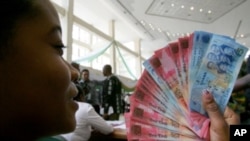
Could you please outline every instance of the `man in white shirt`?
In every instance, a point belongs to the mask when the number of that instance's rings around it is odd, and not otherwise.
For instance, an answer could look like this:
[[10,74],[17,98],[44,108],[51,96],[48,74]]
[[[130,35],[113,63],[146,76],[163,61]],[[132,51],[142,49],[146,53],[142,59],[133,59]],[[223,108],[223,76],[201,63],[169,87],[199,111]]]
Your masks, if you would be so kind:
[[69,141],[85,141],[89,140],[92,131],[95,130],[103,134],[107,134],[105,135],[112,133],[114,129],[113,128],[111,125],[107,124],[105,120],[98,114],[97,114],[92,105],[89,104],[81,101],[85,100],[83,95],[79,95],[73,99],[79,102],[77,102],[79,106],[79,108],[76,113],[76,116],[75,114],[77,124],[75,129],[72,133],[61,135]]

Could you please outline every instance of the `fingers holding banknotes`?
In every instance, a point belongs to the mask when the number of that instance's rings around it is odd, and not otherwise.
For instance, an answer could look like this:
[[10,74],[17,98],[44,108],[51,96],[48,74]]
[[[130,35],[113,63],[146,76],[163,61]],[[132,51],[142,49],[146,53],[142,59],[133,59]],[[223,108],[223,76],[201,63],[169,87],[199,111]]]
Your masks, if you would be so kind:
[[224,114],[224,118],[229,125],[235,125],[240,124],[240,119],[239,115],[234,112],[231,108],[227,107],[226,108]]
[[211,121],[210,126],[210,141],[229,141],[229,136],[230,138],[229,131],[229,125],[232,124],[240,124],[239,116],[232,110],[231,109],[227,107],[223,115],[214,99],[212,94],[208,90],[204,90],[203,93],[202,98],[203,106],[207,113]]

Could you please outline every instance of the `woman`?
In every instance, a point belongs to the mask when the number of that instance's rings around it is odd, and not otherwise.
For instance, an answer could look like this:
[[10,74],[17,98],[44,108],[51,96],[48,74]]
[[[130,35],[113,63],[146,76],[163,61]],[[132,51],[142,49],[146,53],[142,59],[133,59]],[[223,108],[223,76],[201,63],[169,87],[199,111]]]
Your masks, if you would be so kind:
[[61,38],[61,28],[57,12],[49,0],[0,0],[0,16],[1,20],[0,33],[0,111],[1,115],[0,122],[0,140],[11,140],[26,141],[35,140],[38,138],[73,131],[75,127],[75,113],[78,108],[77,103],[73,101],[73,97],[78,93],[73,81],[79,77],[79,73],[62,58],[64,45]]

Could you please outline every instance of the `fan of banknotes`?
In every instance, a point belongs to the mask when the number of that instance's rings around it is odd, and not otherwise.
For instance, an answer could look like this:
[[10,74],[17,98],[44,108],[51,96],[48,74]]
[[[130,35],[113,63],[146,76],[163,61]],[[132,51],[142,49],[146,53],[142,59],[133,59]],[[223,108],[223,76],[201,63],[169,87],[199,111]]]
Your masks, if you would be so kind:
[[190,36],[182,37],[168,44],[164,47],[155,51],[153,56],[146,60],[143,64],[145,68],[143,73],[138,81],[135,91],[130,97],[130,112],[125,114],[128,140],[133,141],[180,140],[186,141],[205,140],[208,138],[209,125],[210,121],[207,114],[202,106],[201,99],[202,91],[207,90],[212,93],[221,111],[225,110],[240,69],[248,48],[238,43],[230,37],[211,33],[203,31],[195,31]]

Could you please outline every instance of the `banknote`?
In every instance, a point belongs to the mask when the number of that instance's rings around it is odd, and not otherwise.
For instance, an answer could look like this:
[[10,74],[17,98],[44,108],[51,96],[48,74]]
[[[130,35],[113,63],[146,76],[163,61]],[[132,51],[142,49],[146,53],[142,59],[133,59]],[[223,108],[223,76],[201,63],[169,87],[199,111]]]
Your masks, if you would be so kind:
[[[189,79],[191,79],[195,78],[196,75],[199,68],[201,64],[202,59],[209,45],[211,39],[213,35],[212,33],[201,31],[196,31],[193,33],[192,44],[192,53],[190,55],[190,61],[191,59],[189,66]],[[189,80],[189,90],[191,90],[192,84],[192,80]],[[190,94],[190,91],[189,92]]]
[[[172,52],[173,48],[173,44],[171,47],[172,42],[171,44],[162,50],[154,52],[156,56],[160,62],[160,68],[159,66],[157,70],[160,71],[157,73],[163,73],[164,80],[170,85],[170,89],[176,94],[178,93],[177,99],[179,99],[183,97],[185,102],[188,103],[188,95],[183,88],[182,77],[179,77],[178,72],[178,70],[182,70],[183,69],[177,67],[181,67],[181,62],[180,65],[172,65],[175,64],[179,64],[174,62],[177,60],[181,61],[181,57],[179,54],[178,56],[173,54]],[[180,54],[180,53],[181,52],[177,53]],[[175,56],[177,57],[174,57]],[[163,69],[160,69],[161,68]]]
[[[184,95],[188,95],[189,89],[188,91],[189,85],[189,68],[190,58],[192,50],[192,40],[191,40],[193,37],[193,32],[190,36],[186,36],[184,37],[178,38],[179,49],[181,53],[181,69],[182,67],[181,72],[182,70],[181,75],[184,83],[183,84],[184,91],[186,94]],[[188,96],[186,97],[188,97],[186,101],[189,101]]]
[[[189,36],[178,38],[178,40],[171,42],[164,47],[155,51],[151,57],[143,62],[145,69],[137,83],[136,88],[130,99],[130,113],[126,114],[129,118],[126,122],[128,136],[128,140],[146,141],[175,140],[204,140],[209,137],[210,120],[201,103],[201,96],[203,91],[211,91],[221,111],[224,111],[233,88],[240,68],[247,51],[247,48],[241,45],[234,40],[227,36],[215,34],[203,31],[196,31]],[[137,129],[141,132],[135,135]]]
[[200,141],[203,140],[198,137],[189,137],[173,132],[170,130],[159,128],[156,127],[158,126],[153,126],[145,124],[131,120],[130,122],[128,134],[127,135],[129,139],[133,140],[137,139],[150,140],[154,141],[157,140],[174,141]]
[[138,81],[138,87],[139,87],[147,91],[148,93],[146,94],[149,94],[162,103],[163,103],[164,106],[168,108],[171,113],[179,114],[181,113],[175,113],[179,111],[178,110],[175,106],[174,108],[174,103],[172,103],[172,101],[168,99],[164,93],[155,82],[152,78],[147,71],[144,70],[144,71],[141,78]]
[[170,130],[179,134],[180,134],[192,137],[196,137],[197,135],[186,126],[184,125],[182,120],[186,120],[181,117],[177,115],[175,115],[175,120],[172,119],[160,114],[157,112],[151,109],[140,103],[135,103],[130,107],[131,113],[131,119],[135,120],[135,121],[139,122],[153,126],[157,126],[157,127],[165,129]]
[[182,74],[183,69],[182,66],[182,59],[181,55],[182,56],[179,44],[179,42],[177,41],[173,42],[172,42],[168,44],[168,49],[169,47],[168,51],[169,51],[168,55],[171,55],[171,57],[175,65],[177,73],[178,76],[176,76],[180,78],[178,79],[181,86],[185,85],[184,84],[184,76]]
[[163,78],[163,79],[166,83],[174,96],[176,97],[178,105],[179,105],[185,115],[186,116],[188,108],[187,106],[186,99],[184,99],[188,97],[188,95],[184,96],[183,89],[180,88],[183,86],[181,86],[178,75],[176,70],[176,66],[175,66],[173,61],[171,58],[170,48],[168,47],[167,47],[160,51],[155,52],[155,56],[154,58],[150,58],[150,60],[149,60],[152,66],[157,74],[158,75]]
[[[170,117],[170,119],[172,115],[168,111],[166,107],[161,103],[157,101],[153,98],[149,96],[141,89],[139,89],[137,88],[134,93],[130,96],[130,101],[134,101],[135,98],[136,100],[136,101],[141,103],[145,105],[150,108],[151,108],[160,113],[164,115],[166,115]],[[131,106],[134,103],[130,103]]]
[[150,94],[165,103],[169,103],[169,99],[165,96],[161,89],[152,78],[146,70],[144,70],[142,74],[140,79],[138,81],[137,86],[140,87],[140,85],[143,85],[147,91],[150,91]]
[[167,117],[173,119],[175,119],[173,114],[172,114],[170,110],[160,103],[158,102],[154,99],[143,92],[141,90],[137,89],[130,97],[130,101],[132,101],[131,105],[130,103],[130,107],[131,107],[137,102],[142,104],[146,106]]
[[209,135],[209,131],[210,119],[208,117],[201,114],[195,111],[190,111],[189,114],[190,114],[189,117],[190,121],[189,119],[189,126],[187,126],[201,138],[206,139],[208,139]]
[[[182,93],[180,84],[176,80],[172,80],[177,76],[173,74],[177,72],[172,71],[172,73],[170,68],[169,70],[171,71],[166,72],[168,70],[163,71],[161,70],[165,70],[161,68],[161,62],[157,62],[158,57],[154,59],[156,60],[152,60],[150,61],[155,63],[151,65],[154,66],[154,69],[158,75],[159,76],[160,76],[165,80],[167,84],[175,95],[178,100],[178,105],[180,105],[182,110],[185,114],[184,116],[189,124],[188,127],[194,131],[195,132],[201,137],[207,138],[207,125],[209,124],[209,120],[207,120],[208,118],[199,114],[195,114],[195,112],[191,112],[191,114],[186,104],[187,104],[182,96]],[[169,61],[168,59],[165,60],[163,59],[162,62]],[[157,52],[160,53],[165,53],[163,52]],[[167,56],[161,58],[168,58],[166,57]],[[166,65],[166,67],[170,67],[167,65]],[[173,68],[172,70],[174,70]],[[178,91],[179,90],[181,91]],[[180,95],[177,95],[178,94]],[[202,121],[204,122],[201,122]]]
[[143,62],[143,64],[148,73],[151,75],[154,80],[162,90],[162,91],[170,102],[172,103],[176,110],[177,109],[184,117],[185,115],[185,114],[181,109],[181,108],[178,104],[177,99],[166,83],[163,79],[163,78],[158,75],[151,64],[150,61],[151,60],[157,57],[154,55],[150,57],[150,58]]
[[[154,94],[152,93],[150,94],[151,89],[150,91],[148,88],[155,88],[153,87],[147,86],[149,87],[142,86],[141,80],[139,80],[136,91],[135,92],[131,97],[130,99],[131,103],[130,109],[135,106],[138,106],[138,103],[140,103],[146,105],[150,109],[152,109],[165,116],[168,118],[173,120],[180,124],[184,125],[191,129],[191,130],[195,132],[202,137],[207,137],[204,135],[207,135],[206,128],[209,126],[203,126],[208,124],[209,123],[205,122],[207,119],[207,117],[202,117],[202,115],[190,114],[193,115],[188,117],[190,118],[186,118],[179,113],[180,112],[175,109],[174,111],[172,108],[168,108],[172,105],[171,104],[162,102],[156,98],[150,97]],[[135,102],[134,103],[134,98],[135,99],[140,102]],[[146,77],[141,77],[141,79],[144,78]]]
[[196,77],[190,79],[193,83],[190,94],[190,101],[189,105],[191,110],[201,113],[203,115],[207,115],[202,105],[201,100],[201,96],[202,90],[207,89],[212,93],[214,97],[216,102],[219,103],[220,110],[223,112],[227,104],[236,80],[237,76],[242,64],[243,60],[248,49],[231,39],[227,37],[218,35],[213,35],[210,42],[208,46],[209,46],[202,60],[200,68],[198,69]]

